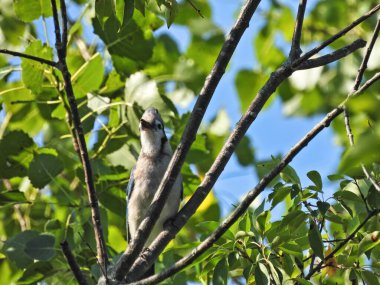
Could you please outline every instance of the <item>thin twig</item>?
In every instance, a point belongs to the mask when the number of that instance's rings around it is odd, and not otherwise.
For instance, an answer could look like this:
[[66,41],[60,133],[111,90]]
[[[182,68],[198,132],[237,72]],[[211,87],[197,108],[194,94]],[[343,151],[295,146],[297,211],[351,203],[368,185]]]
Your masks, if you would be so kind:
[[150,206],[147,212],[147,215],[140,225],[135,237],[115,266],[115,278],[120,281],[130,269],[133,263],[142,250],[152,228],[157,220],[166,201],[171,188],[178,175],[190,148],[195,139],[196,134],[210,101],[219,82],[222,77],[229,62],[244,32],[247,28],[250,20],[259,4],[261,0],[248,0],[242,9],[242,11],[235,25],[231,30],[225,41],[212,70],[206,80],[199,96],[198,97],[186,127],[179,144],[173,155],[172,159]]
[[[194,214],[196,210],[203,201],[224,169],[233,152],[244,135],[264,105],[280,84],[293,73],[292,65],[286,62],[272,73],[268,80],[255,97],[248,109],[236,125],[233,131],[209,170],[206,174],[204,179],[201,184],[190,199],[175,217],[171,226],[164,230],[153,242],[149,248],[149,251],[146,252],[136,260],[129,272],[128,281],[135,281],[155,260],[169,242],[175,235],[185,224],[190,217]],[[319,51],[319,48],[315,48],[312,52],[308,52],[307,57],[297,60],[300,64]],[[215,241],[211,240],[204,249],[205,250]],[[336,116],[341,113],[343,107],[339,107]],[[320,45],[322,46],[327,42],[334,42],[329,39]],[[340,37],[335,35],[331,38],[337,39]],[[198,255],[194,255],[194,259],[190,257],[190,260],[194,260]],[[174,274],[178,268],[177,268],[171,273]],[[212,75],[208,80],[213,80]],[[352,24],[348,27],[354,28]],[[219,236],[216,234],[216,240]],[[125,268],[119,265],[119,268]],[[239,213],[240,216],[244,211]],[[358,20],[354,22],[360,23]],[[189,121],[190,126],[193,125]],[[340,32],[337,34],[344,34]],[[163,205],[158,202],[157,204]],[[151,280],[150,278],[145,280]]]
[[81,271],[79,266],[75,259],[75,258],[70,249],[68,242],[65,240],[60,243],[62,251],[63,252],[70,267],[79,285],[86,285],[88,284],[82,272]]
[[55,29],[56,41],[56,45],[59,61],[58,67],[61,72],[64,79],[66,95],[69,103],[72,119],[79,148],[80,157],[83,167],[87,192],[92,215],[92,221],[94,228],[95,236],[97,247],[97,253],[100,263],[103,268],[103,272],[107,273],[107,262],[108,264],[107,250],[101,223],[100,210],[93,179],[92,168],[90,162],[83,129],[76,101],[73,90],[71,79],[71,75],[68,69],[66,61],[66,46],[64,46],[63,42],[67,42],[67,24],[66,7],[64,3],[61,3],[61,13],[63,17],[63,22],[64,31],[66,28],[66,33],[63,40],[61,36],[58,18],[58,14],[55,0],[51,0]]
[[310,69],[313,68],[326,65],[336,61],[356,51],[357,49],[365,47],[366,43],[363,39],[358,39],[352,43],[329,54],[316,58],[310,59],[299,65],[298,70]]
[[374,30],[369,44],[365,52],[365,54],[359,69],[358,72],[354,85],[353,90],[357,91],[361,83],[364,73],[367,68],[367,64],[368,62],[374,46],[379,34],[380,28],[380,16],[379,19],[378,19]]
[[204,17],[202,14],[200,9],[198,9],[192,1],[193,0],[187,0],[187,1],[198,14],[201,18],[205,18]]
[[331,253],[324,257],[322,261],[312,270],[305,277],[306,280],[308,280],[312,277],[314,273],[319,271],[323,265],[325,261],[330,259],[331,258],[345,245],[352,239],[353,239],[358,231],[373,217],[380,213],[380,212],[379,208],[375,210],[370,212],[360,225],[357,226],[355,230],[334,249]]
[[[239,205],[235,209],[230,216],[225,219],[217,229],[188,255],[177,261],[174,265],[158,274],[131,284],[138,285],[143,285],[154,284],[166,279],[186,267],[207,250],[226,232],[249,207],[255,199],[268,185],[293,159],[300,151],[304,148],[325,128],[327,128],[334,119],[343,112],[343,103],[331,111],[317,124],[295,145],[291,149],[273,169],[261,179],[254,189],[250,191]],[[166,245],[175,235],[187,220],[186,213],[184,213],[184,208],[189,206],[190,200],[174,218],[173,225],[163,230],[154,241],[149,248],[148,254],[145,257],[145,261],[141,260],[131,268],[131,272],[140,266],[145,262],[149,263],[145,265],[147,268],[151,265],[148,261],[154,260]],[[350,94],[349,98],[355,97],[363,92],[375,82],[373,79],[371,84],[364,84],[360,89],[355,92]],[[194,192],[197,193],[200,187]],[[195,196],[193,195],[190,201]]]
[[35,56],[23,53],[12,51],[5,49],[0,49],[0,53],[4,54],[8,54],[14,56],[20,57],[28,59],[44,64],[46,64],[53,67],[57,67],[57,63],[53,61],[42,58]]
[[307,3],[307,0],[300,0],[294,29],[292,42],[291,49],[289,54],[289,58],[292,62],[293,61],[298,58],[299,58],[302,53],[302,51],[300,45],[302,30],[302,28],[304,20],[304,16]]

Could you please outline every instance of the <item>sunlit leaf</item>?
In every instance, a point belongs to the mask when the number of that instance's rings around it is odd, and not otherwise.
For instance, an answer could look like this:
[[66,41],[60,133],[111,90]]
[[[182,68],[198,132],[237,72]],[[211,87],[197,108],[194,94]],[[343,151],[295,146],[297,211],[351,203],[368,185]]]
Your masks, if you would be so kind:
[[81,68],[74,73],[72,77],[73,87],[76,98],[80,98],[84,96],[91,91],[97,90],[102,82],[103,78],[104,68],[103,62],[101,57],[98,53],[91,57],[91,59],[81,66]]
[[360,242],[358,248],[358,256],[359,256],[364,253],[371,249],[380,244],[380,231],[374,231],[374,232],[367,234]]
[[41,7],[40,0],[15,0],[14,3],[14,7],[15,13],[19,19],[25,22],[30,22],[40,17],[41,15]]
[[29,203],[29,202],[25,197],[24,193],[17,191],[6,191],[4,192],[0,192],[0,206],[10,205],[14,204],[25,203]]

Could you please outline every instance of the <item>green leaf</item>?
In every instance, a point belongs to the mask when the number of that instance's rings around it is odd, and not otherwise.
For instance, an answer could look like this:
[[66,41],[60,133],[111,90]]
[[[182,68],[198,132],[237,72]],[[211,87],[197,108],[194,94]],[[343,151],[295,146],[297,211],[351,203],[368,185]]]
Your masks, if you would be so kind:
[[369,206],[373,208],[374,209],[380,209],[380,193],[375,187],[371,187],[369,190],[369,192],[366,200],[368,201]]
[[329,208],[330,208],[330,204],[328,202],[318,201],[317,202],[317,206],[322,216],[325,216],[326,213]]
[[376,246],[380,244],[380,231],[374,231],[374,232],[367,234],[360,242],[358,248],[358,256],[368,251]]
[[22,203],[30,203],[25,197],[24,193],[17,191],[6,191],[4,192],[0,192],[0,206],[17,204]]
[[36,146],[31,138],[25,133],[21,131],[13,131],[6,134],[0,142],[0,177],[3,178],[21,177],[27,175],[27,168],[29,164],[33,158],[33,150]]
[[306,280],[303,278],[296,278],[293,280],[298,281],[296,282],[302,285],[313,285],[313,283],[310,283],[312,282]]
[[135,7],[138,11],[140,11],[141,14],[145,16],[145,1],[147,0],[136,0],[134,1]]
[[30,239],[25,245],[25,253],[29,255],[30,257],[34,259],[47,261],[54,257],[56,253],[56,251],[54,247],[55,241],[55,237],[52,235],[43,233]]
[[268,223],[270,218],[270,212],[268,211],[264,211],[264,212],[260,214],[257,218],[257,222],[259,227],[259,231],[260,230],[262,234],[263,233],[267,230]]
[[339,172],[343,174],[351,170],[355,167],[357,167],[361,164],[369,164],[375,162],[379,162],[380,152],[380,130],[376,129],[375,131],[358,138],[358,139],[354,146],[348,149],[348,151],[344,154],[339,166]]
[[134,12],[135,2],[134,0],[116,0],[116,16],[119,20],[122,28],[126,26],[131,20]]
[[34,187],[41,189],[53,180],[54,180],[57,175],[63,170],[63,166],[60,160],[56,156],[49,154],[42,153],[35,155],[33,160],[30,164],[28,172],[28,176],[32,183]]
[[[48,17],[52,16],[53,12],[52,14],[51,0],[39,0],[41,5],[41,8],[42,16],[47,17]],[[61,8],[60,7],[60,1],[56,1],[57,9]]]
[[321,191],[323,186],[322,181],[321,175],[316,171],[314,170],[307,173],[307,177],[313,182],[318,189],[320,191]]
[[273,209],[277,204],[281,202],[291,193],[292,189],[292,187],[290,186],[285,186],[287,185],[280,187],[279,188],[275,187],[274,192],[270,195],[271,201],[272,199],[271,209]]
[[235,152],[239,162],[242,166],[248,166],[254,163],[255,161],[254,154],[254,150],[251,144],[249,137],[245,136],[243,138],[237,147]]
[[241,111],[242,113],[246,111],[248,107],[254,98],[257,92],[261,87],[264,83],[266,78],[262,72],[252,70],[240,69],[235,78],[235,84],[240,101]]
[[376,276],[373,272],[365,270],[363,271],[361,271],[361,275],[365,284],[370,285],[379,285],[380,283],[378,276]]
[[[102,39],[111,55],[115,56],[125,57],[131,60],[139,62],[145,62],[149,60],[153,53],[154,40],[152,31],[151,30],[151,21],[156,20],[154,15],[148,19],[142,18],[142,14],[134,13],[133,18],[126,25],[121,28],[118,19],[114,16],[109,17],[104,24],[104,29],[97,18],[93,18],[93,25],[95,33]],[[136,65],[136,62],[132,63]]]
[[37,236],[39,232],[28,230],[15,235],[6,241],[2,250],[8,257],[10,260],[14,261],[19,268],[24,268],[33,263],[33,259],[25,253],[26,243],[30,240]]
[[322,240],[321,235],[316,224],[312,221],[311,220],[310,227],[310,228],[308,232],[308,237],[310,246],[313,251],[315,255],[323,259],[324,257],[324,251],[323,244]]
[[264,264],[260,263],[258,263],[255,268],[254,274],[255,278],[256,284],[264,285],[269,284],[270,277],[267,269]]
[[295,210],[290,212],[284,217],[284,218],[281,223],[281,227],[289,226],[289,228],[293,231],[295,231],[301,226],[305,223],[305,219],[307,218],[307,214],[300,210]]
[[301,185],[300,179],[293,167],[292,167],[289,165],[287,165],[281,173],[281,177],[285,182],[294,184]]
[[165,5],[166,7],[165,16],[167,23],[168,29],[174,21],[178,13],[178,2],[177,4],[176,0],[168,0]]
[[260,30],[256,38],[255,37],[254,45],[256,53],[256,57],[260,62],[262,66],[266,68],[271,67],[276,67],[280,65],[284,61],[285,57],[282,51],[276,46],[275,42],[276,30],[274,26],[268,23]]
[[103,27],[104,27],[104,23],[110,16],[115,15],[115,1],[111,0],[99,0],[95,1],[95,12],[98,19],[102,26]]
[[213,273],[213,285],[223,285],[227,284],[228,276],[228,267],[227,260],[226,258],[222,258],[217,264]]
[[146,109],[153,106],[158,109],[161,110],[165,108],[165,104],[159,93],[157,85],[155,81],[150,79],[142,72],[138,72],[133,74],[127,79],[125,87],[125,101],[129,103],[137,102],[143,109]]
[[23,285],[34,284],[53,274],[54,274],[53,267],[49,262],[38,262],[34,263],[30,266],[24,271],[22,276],[17,280],[17,284],[19,285]]
[[14,8],[16,16],[21,20],[25,22],[30,22],[34,20],[39,18],[41,15],[41,7],[40,0],[14,0]]
[[[22,64],[21,62],[22,72],[22,78],[24,85],[34,93],[39,94],[42,90],[44,71],[46,69],[46,65],[40,63],[35,61],[24,58],[22,58]],[[52,48],[42,44],[43,43],[39,40],[34,41],[26,48],[25,53],[31,55],[37,56],[45,59],[52,60],[53,56],[53,52]]]
[[96,90],[99,88],[102,82],[104,73],[104,67],[102,59],[99,53],[96,53],[73,74],[72,79],[73,87],[76,98],[80,98],[85,96],[89,92]]

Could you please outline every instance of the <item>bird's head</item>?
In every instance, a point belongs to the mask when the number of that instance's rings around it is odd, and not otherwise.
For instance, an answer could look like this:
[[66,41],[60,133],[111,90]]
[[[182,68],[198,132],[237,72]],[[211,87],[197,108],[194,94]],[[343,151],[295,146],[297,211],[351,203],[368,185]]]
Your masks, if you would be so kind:
[[144,113],[140,121],[139,127],[141,135],[141,139],[142,151],[145,154],[149,156],[154,156],[163,151],[165,146],[167,143],[167,138],[164,129],[164,124],[162,119],[157,109],[153,108],[148,108]]

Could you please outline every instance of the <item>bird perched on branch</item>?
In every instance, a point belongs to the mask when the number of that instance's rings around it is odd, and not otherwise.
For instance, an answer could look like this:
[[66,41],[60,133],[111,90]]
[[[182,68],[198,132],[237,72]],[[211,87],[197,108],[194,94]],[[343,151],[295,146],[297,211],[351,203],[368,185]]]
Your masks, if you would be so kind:
[[[145,217],[148,209],[165,173],[172,156],[172,150],[165,133],[163,121],[157,109],[153,108],[149,108],[144,113],[140,121],[139,127],[141,138],[141,151],[135,166],[132,170],[127,190],[127,214],[128,242],[134,238],[140,224]],[[182,178],[180,174],[176,179],[170,191],[168,198],[157,222],[151,232],[145,244],[147,248],[162,230],[165,222],[171,218],[177,213],[183,193],[182,182]],[[154,274],[154,264],[146,273],[143,277],[146,277]]]

